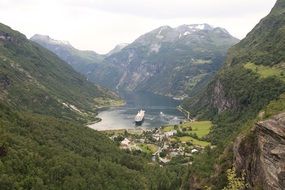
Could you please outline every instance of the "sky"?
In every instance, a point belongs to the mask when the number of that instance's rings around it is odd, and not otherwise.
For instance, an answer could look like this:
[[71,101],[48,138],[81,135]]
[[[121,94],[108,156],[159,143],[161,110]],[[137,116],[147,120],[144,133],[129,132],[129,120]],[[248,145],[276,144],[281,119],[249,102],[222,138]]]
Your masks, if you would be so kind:
[[130,43],[143,34],[163,25],[168,25],[172,27],[176,27],[183,24],[194,24],[207,23],[211,25],[225,28],[234,36],[240,39],[244,38],[249,31],[264,17],[268,14],[277,0],[0,0],[0,22],[9,26],[23,33],[29,38],[35,34],[41,34],[48,35],[55,39],[69,41],[76,48],[83,50],[92,50],[102,54],[106,53],[112,49],[116,44],[123,43]]

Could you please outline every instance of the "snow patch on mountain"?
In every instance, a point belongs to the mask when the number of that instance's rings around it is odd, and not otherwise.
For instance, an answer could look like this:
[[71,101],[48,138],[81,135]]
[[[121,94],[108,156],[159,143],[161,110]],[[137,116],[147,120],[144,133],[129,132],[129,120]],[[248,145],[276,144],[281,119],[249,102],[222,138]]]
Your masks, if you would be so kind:
[[156,34],[156,38],[161,39],[165,37],[162,35],[161,34],[163,30],[167,29],[167,26],[162,26],[164,27],[161,27],[157,35]]
[[51,38],[47,35],[42,35],[36,34],[30,39],[37,41],[35,40],[39,40],[50,44],[58,45],[62,45],[71,46],[71,44],[67,41],[59,40],[55,40]]
[[113,48],[108,54],[107,52],[107,56],[110,56],[111,55],[119,52],[130,44],[126,43],[121,43],[117,45],[116,44],[115,48]]
[[193,31],[200,30],[213,30],[214,28],[214,27],[208,24],[190,24],[192,25],[188,25],[188,28],[191,30],[195,30]]
[[185,35],[183,36],[191,34],[191,32],[187,31],[186,32],[185,31],[183,35]]
[[151,44],[150,49],[150,53],[158,53],[160,49],[161,45],[159,44]]
[[200,24],[195,27],[196,28],[202,30],[206,29],[205,28],[205,25],[204,24]]

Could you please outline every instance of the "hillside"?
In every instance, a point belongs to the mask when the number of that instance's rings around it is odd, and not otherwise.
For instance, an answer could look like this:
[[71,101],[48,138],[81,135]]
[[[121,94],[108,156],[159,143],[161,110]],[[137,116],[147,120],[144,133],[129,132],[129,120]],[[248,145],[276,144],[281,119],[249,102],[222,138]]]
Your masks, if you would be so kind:
[[133,154],[120,150],[115,143],[102,134],[85,126],[86,121],[94,120],[96,108],[103,105],[118,101],[118,96],[89,82],[82,76],[76,72],[66,63],[61,60],[54,54],[29,40],[23,35],[2,24],[0,28],[0,140],[0,189],[106,189],[177,189],[181,186],[183,173],[177,174],[173,168],[161,168],[155,164],[149,164],[147,156],[139,153]]
[[227,64],[232,64],[245,63],[249,61],[258,64],[273,66],[273,65],[284,62],[285,56],[285,41],[284,37],[285,29],[284,27],[285,23],[284,13],[285,3],[284,1],[277,1],[275,8],[271,11],[269,15],[260,21],[248,35],[238,44],[230,49],[227,59]]
[[95,68],[96,64],[101,64],[104,58],[104,55],[97,54],[96,52],[92,51],[87,51],[79,50],[73,47],[69,42],[63,41],[55,40],[49,37],[50,36],[36,34],[29,39],[37,43],[56,54],[57,55],[63,60],[69,64],[77,71],[85,75],[89,72]]
[[[284,92],[284,65],[285,57],[283,57],[285,48],[284,43],[278,43],[283,42],[285,33],[284,28],[285,24],[284,11],[285,7],[284,6],[283,1],[278,1],[268,16],[261,20],[247,36],[245,39],[241,40],[242,41],[229,49],[226,64],[219,72],[208,86],[204,93],[197,97],[185,102],[185,107],[187,107],[194,113],[208,116],[217,114],[217,113],[221,114],[227,111],[234,113],[247,112],[253,116],[254,116],[266,105],[272,100],[278,98],[281,93]],[[201,108],[205,105],[207,109]]]
[[23,35],[2,24],[0,26],[0,46],[1,68],[0,72],[1,84],[1,98],[3,102],[8,102],[10,106],[18,109],[28,109],[37,113],[50,114],[65,117],[70,117],[67,115],[82,115],[94,112],[99,100],[106,99],[107,102],[112,99],[118,99],[115,94],[91,83],[86,81],[85,77],[77,73],[68,65],[51,52],[30,41]]
[[[149,91],[154,93],[177,97],[192,96],[205,86],[219,68],[223,65],[227,49],[239,41],[229,34],[225,29],[218,27],[213,27],[207,24],[195,24],[193,25],[182,25],[176,28],[172,28],[168,26],[163,26],[156,29],[141,36],[132,43],[128,45],[124,45],[123,48],[118,47],[113,51],[105,56],[102,64],[93,64],[93,68],[89,67],[89,72],[85,73],[89,80],[107,87],[118,90],[137,91]],[[50,47],[40,40],[31,39],[56,53],[56,48]],[[64,54],[57,54],[64,60]]]
[[112,50],[108,52],[106,56],[109,56],[116,53],[120,52],[121,50],[129,45],[128,43],[121,43],[123,44],[119,44],[115,46]]
[[[278,0],[268,16],[262,19],[246,37],[229,50],[226,63],[202,93],[197,97],[184,101],[183,106],[191,112],[193,116],[212,119],[215,124],[208,137],[214,144],[218,145],[216,152],[212,156],[216,158],[214,159],[206,155],[198,161],[204,160],[205,162],[196,165],[194,170],[197,176],[204,176],[199,170],[206,161],[208,164],[207,172],[214,172],[214,168],[209,166],[216,164],[215,169],[215,173],[210,180],[202,182],[211,184],[216,189],[222,188],[226,180],[223,171],[231,167],[232,162],[237,166],[239,175],[244,170],[247,177],[247,181],[251,189],[258,189],[263,186],[266,189],[279,189],[275,187],[280,187],[284,188],[284,182],[282,185],[282,173],[285,169],[279,168],[279,172],[275,173],[263,162],[263,158],[271,160],[272,156],[264,146],[282,146],[284,133],[280,128],[282,128],[282,123],[275,122],[276,118],[282,118],[276,115],[285,111],[284,101],[285,87],[284,73],[285,69],[284,65],[285,61],[284,53],[285,49],[284,43],[285,37],[285,0]],[[258,129],[261,125],[253,123],[264,123],[260,120],[265,120],[266,126],[262,129]],[[262,180],[273,177],[276,180],[269,183]],[[280,164],[284,164],[284,160],[280,160]],[[245,154],[255,159],[249,159]],[[275,137],[277,135],[281,136],[282,138]],[[256,184],[263,184],[261,187]],[[236,143],[232,143],[237,138]],[[267,131],[267,128],[273,132]],[[262,171],[257,168],[263,168]]]

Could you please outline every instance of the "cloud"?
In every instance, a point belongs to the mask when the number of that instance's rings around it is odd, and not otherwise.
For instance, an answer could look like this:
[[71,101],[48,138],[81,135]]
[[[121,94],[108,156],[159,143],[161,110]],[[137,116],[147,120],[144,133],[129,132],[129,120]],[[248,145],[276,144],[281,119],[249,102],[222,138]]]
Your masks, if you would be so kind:
[[162,25],[169,25],[173,27],[183,24],[206,23],[226,28],[231,34],[239,38],[243,38],[254,26],[263,17],[267,15],[274,4],[276,0],[175,0],[0,0],[0,21],[25,34],[29,37],[36,33],[45,34],[57,39],[70,41],[76,48],[96,50],[100,53],[106,53],[118,43],[131,42],[141,35]]
[[77,6],[86,7],[92,9],[114,13],[127,14],[135,16],[148,17],[158,19],[169,19],[180,18],[199,17],[203,16],[204,18],[211,17],[243,17],[257,13],[262,12],[269,7],[271,7],[275,0],[250,0],[252,1],[244,0],[174,0],[107,0],[94,0],[96,1],[89,0],[73,1],[65,0],[64,3],[68,6]]

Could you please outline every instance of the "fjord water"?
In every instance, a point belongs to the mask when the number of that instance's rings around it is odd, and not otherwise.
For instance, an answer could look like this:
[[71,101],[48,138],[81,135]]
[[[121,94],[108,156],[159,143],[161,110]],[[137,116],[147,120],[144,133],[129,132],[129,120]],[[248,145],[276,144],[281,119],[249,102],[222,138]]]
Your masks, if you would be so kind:
[[98,123],[93,124],[88,127],[98,130],[126,129],[136,128],[134,121],[134,117],[140,109],[146,110],[144,122],[141,127],[146,128],[152,128],[159,127],[165,124],[177,124],[184,119],[184,115],[176,109],[180,102],[171,98],[163,96],[153,94],[145,92],[140,92],[138,93],[124,93],[120,96],[126,101],[126,105],[121,107],[116,107],[104,109],[99,112],[98,117],[102,119],[102,121]]

